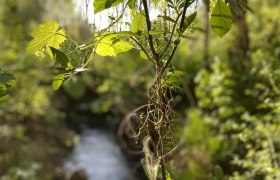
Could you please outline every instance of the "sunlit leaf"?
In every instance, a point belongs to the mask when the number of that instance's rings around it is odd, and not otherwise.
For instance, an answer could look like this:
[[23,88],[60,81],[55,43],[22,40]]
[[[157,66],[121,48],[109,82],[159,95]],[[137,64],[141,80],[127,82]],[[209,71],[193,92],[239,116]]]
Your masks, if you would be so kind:
[[117,34],[109,34],[111,35],[107,35],[104,37],[98,38],[96,39],[100,39],[97,46],[95,50],[98,55],[103,56],[115,56],[119,53],[128,51],[133,48],[135,47],[130,44],[130,43],[120,40],[116,40]]
[[131,31],[135,33],[139,33],[140,32],[144,29],[145,23],[145,17],[141,12],[137,12],[134,17],[131,23]]
[[65,35],[65,31],[62,29],[59,30],[59,26],[58,23],[54,22],[50,22],[40,25],[33,30],[32,35],[34,39],[29,43],[26,50],[28,54],[36,53],[44,48],[46,48],[47,52],[51,57],[52,55],[51,51],[49,47],[53,47],[57,49],[59,49],[61,43],[63,43],[66,39]]
[[62,67],[68,70],[68,69],[72,69],[73,67],[73,66],[67,56],[68,55],[66,55],[61,51],[52,47],[50,47],[53,57]]
[[144,59],[148,59],[148,58],[144,51],[141,50],[140,52],[140,56]]
[[218,0],[211,14],[211,18],[210,20],[211,26],[213,30],[215,33],[216,34],[221,37],[225,35],[230,29],[232,24],[232,14],[230,9],[222,0]]
[[130,31],[121,31],[117,33],[119,34],[117,35],[122,36],[132,36],[136,37],[139,36],[135,33]]
[[167,75],[170,76],[177,76],[177,77],[185,75],[185,72],[181,71],[177,71],[179,70],[172,72],[168,72]]
[[112,7],[116,6],[124,1],[125,0],[94,0],[93,7],[94,5],[94,13],[97,13],[109,8]]
[[153,0],[153,3],[156,7],[158,5],[159,1],[160,0]]
[[95,50],[98,55],[103,56],[116,56],[115,49],[112,45],[113,41],[112,38],[116,37],[118,35],[114,34],[111,34],[113,35],[108,35],[104,37],[100,38],[100,41],[99,39],[98,45],[97,45]]
[[56,76],[55,75],[52,85],[53,89],[57,90],[61,85],[64,79],[65,75],[66,74],[60,74]]
[[151,30],[149,32],[150,35],[156,35],[163,34],[163,31]]
[[123,41],[118,41],[114,43],[113,42],[113,46],[115,49],[115,53],[117,54],[122,52],[126,52],[134,48],[135,47],[130,44],[130,43]]

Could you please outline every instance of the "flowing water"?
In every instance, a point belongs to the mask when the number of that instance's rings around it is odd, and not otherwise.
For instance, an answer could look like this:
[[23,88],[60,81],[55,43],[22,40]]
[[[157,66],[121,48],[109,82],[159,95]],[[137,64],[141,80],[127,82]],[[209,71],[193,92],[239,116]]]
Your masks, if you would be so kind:
[[85,171],[88,180],[123,180],[132,179],[128,177],[130,172],[127,162],[118,144],[114,140],[114,136],[109,132],[104,130],[96,129],[83,128],[82,132],[80,136],[80,141],[75,144],[71,157],[64,163],[64,169],[69,172],[72,172],[79,169],[83,169]]

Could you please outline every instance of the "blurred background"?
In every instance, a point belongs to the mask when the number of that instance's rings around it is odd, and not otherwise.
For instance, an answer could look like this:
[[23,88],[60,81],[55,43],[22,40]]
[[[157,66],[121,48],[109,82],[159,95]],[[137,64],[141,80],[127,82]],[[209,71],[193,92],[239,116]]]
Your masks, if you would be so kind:
[[[117,132],[118,126],[125,115],[134,109],[146,103],[146,92],[153,79],[153,69],[151,63],[141,57],[136,49],[120,54],[115,58],[97,56],[89,66],[90,70],[82,73],[66,81],[58,91],[52,89],[52,81],[57,72],[52,66],[52,62],[49,57],[39,57],[25,54],[26,45],[32,39],[31,32],[38,24],[50,21],[56,21],[65,28],[68,36],[80,42],[90,42],[94,28],[86,9],[92,5],[89,1],[43,0],[0,0],[0,72],[12,72],[16,78],[8,90],[9,96],[0,99],[0,180],[65,179],[113,180],[138,179],[147,179],[140,165],[141,154],[132,156],[121,144]],[[198,7],[198,15],[190,36],[181,43],[173,61],[174,68],[185,73],[180,79],[180,88],[174,89],[174,95],[177,125],[174,129],[178,139],[185,139],[168,165],[168,170],[173,177],[180,180],[197,179],[210,179],[214,171],[216,164],[220,166],[226,179],[280,179],[280,84],[280,10],[280,2],[276,0],[250,0],[247,5],[251,8],[246,13],[234,11],[234,24],[230,32],[223,38],[219,38],[210,31],[205,16],[207,9],[206,1],[202,1]],[[87,52],[72,54],[71,59],[75,62],[88,56]],[[142,149],[138,142],[128,142],[130,149]],[[62,48],[70,49],[72,45],[65,43]]]

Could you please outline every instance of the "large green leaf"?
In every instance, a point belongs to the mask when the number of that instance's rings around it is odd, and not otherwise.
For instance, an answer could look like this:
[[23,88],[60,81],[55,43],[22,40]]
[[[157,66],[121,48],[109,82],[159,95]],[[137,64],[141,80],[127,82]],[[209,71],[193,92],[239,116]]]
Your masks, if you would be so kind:
[[131,30],[132,32],[137,33],[141,32],[144,28],[145,24],[145,17],[141,12],[137,12],[134,16],[134,17],[131,23]]
[[33,30],[32,35],[34,39],[28,44],[27,49],[27,53],[30,54],[38,52],[44,48],[45,46],[49,55],[52,57],[52,55],[51,51],[49,47],[53,47],[57,49],[59,49],[61,43],[62,43],[66,40],[64,28],[59,30],[59,26],[57,22],[49,22],[41,25],[40,25]]
[[134,48],[134,46],[133,46],[129,43],[125,41],[120,41],[122,40],[115,42],[111,45],[115,48],[115,53],[117,54],[122,52],[126,52]]
[[53,57],[61,66],[67,70],[72,69],[73,67],[73,66],[69,59],[68,59],[67,55],[66,55],[61,51],[52,47],[50,47]]
[[230,9],[222,0],[218,0],[211,14],[211,18],[210,20],[211,26],[213,30],[217,35],[221,37],[225,35],[230,29],[232,24],[232,14]]
[[113,41],[112,38],[114,38],[118,35],[114,34],[109,34],[111,35],[105,35],[105,37],[103,37],[95,38],[99,40],[98,45],[97,45],[95,50],[98,55],[103,56],[116,56],[116,53],[114,47],[112,45]]
[[121,40],[117,40],[116,37],[119,35],[115,34],[111,34],[109,35],[105,35],[105,37],[100,37],[95,39],[99,39],[98,45],[97,46],[95,50],[98,55],[103,56],[115,56],[119,53],[128,51],[133,48],[135,47],[133,46],[129,43]]
[[124,1],[125,0],[94,0],[93,7],[94,5],[94,13],[97,13],[109,8],[112,7],[116,6]]
[[195,19],[197,14],[196,10],[195,12],[194,12],[188,16],[188,17],[184,19],[184,22],[181,30],[182,34],[192,23]]

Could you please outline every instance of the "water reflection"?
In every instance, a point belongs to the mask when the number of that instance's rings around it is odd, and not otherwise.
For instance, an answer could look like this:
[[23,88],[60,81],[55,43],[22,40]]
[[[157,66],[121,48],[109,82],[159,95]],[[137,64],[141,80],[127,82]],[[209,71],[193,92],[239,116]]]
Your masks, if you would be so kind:
[[80,141],[76,143],[74,147],[72,156],[64,163],[64,168],[68,171],[72,172],[79,169],[83,169],[87,176],[88,180],[124,180],[129,179],[129,169],[126,161],[124,156],[121,151],[119,146],[114,141],[113,135],[108,132],[103,130],[95,129],[84,128],[82,132]]

